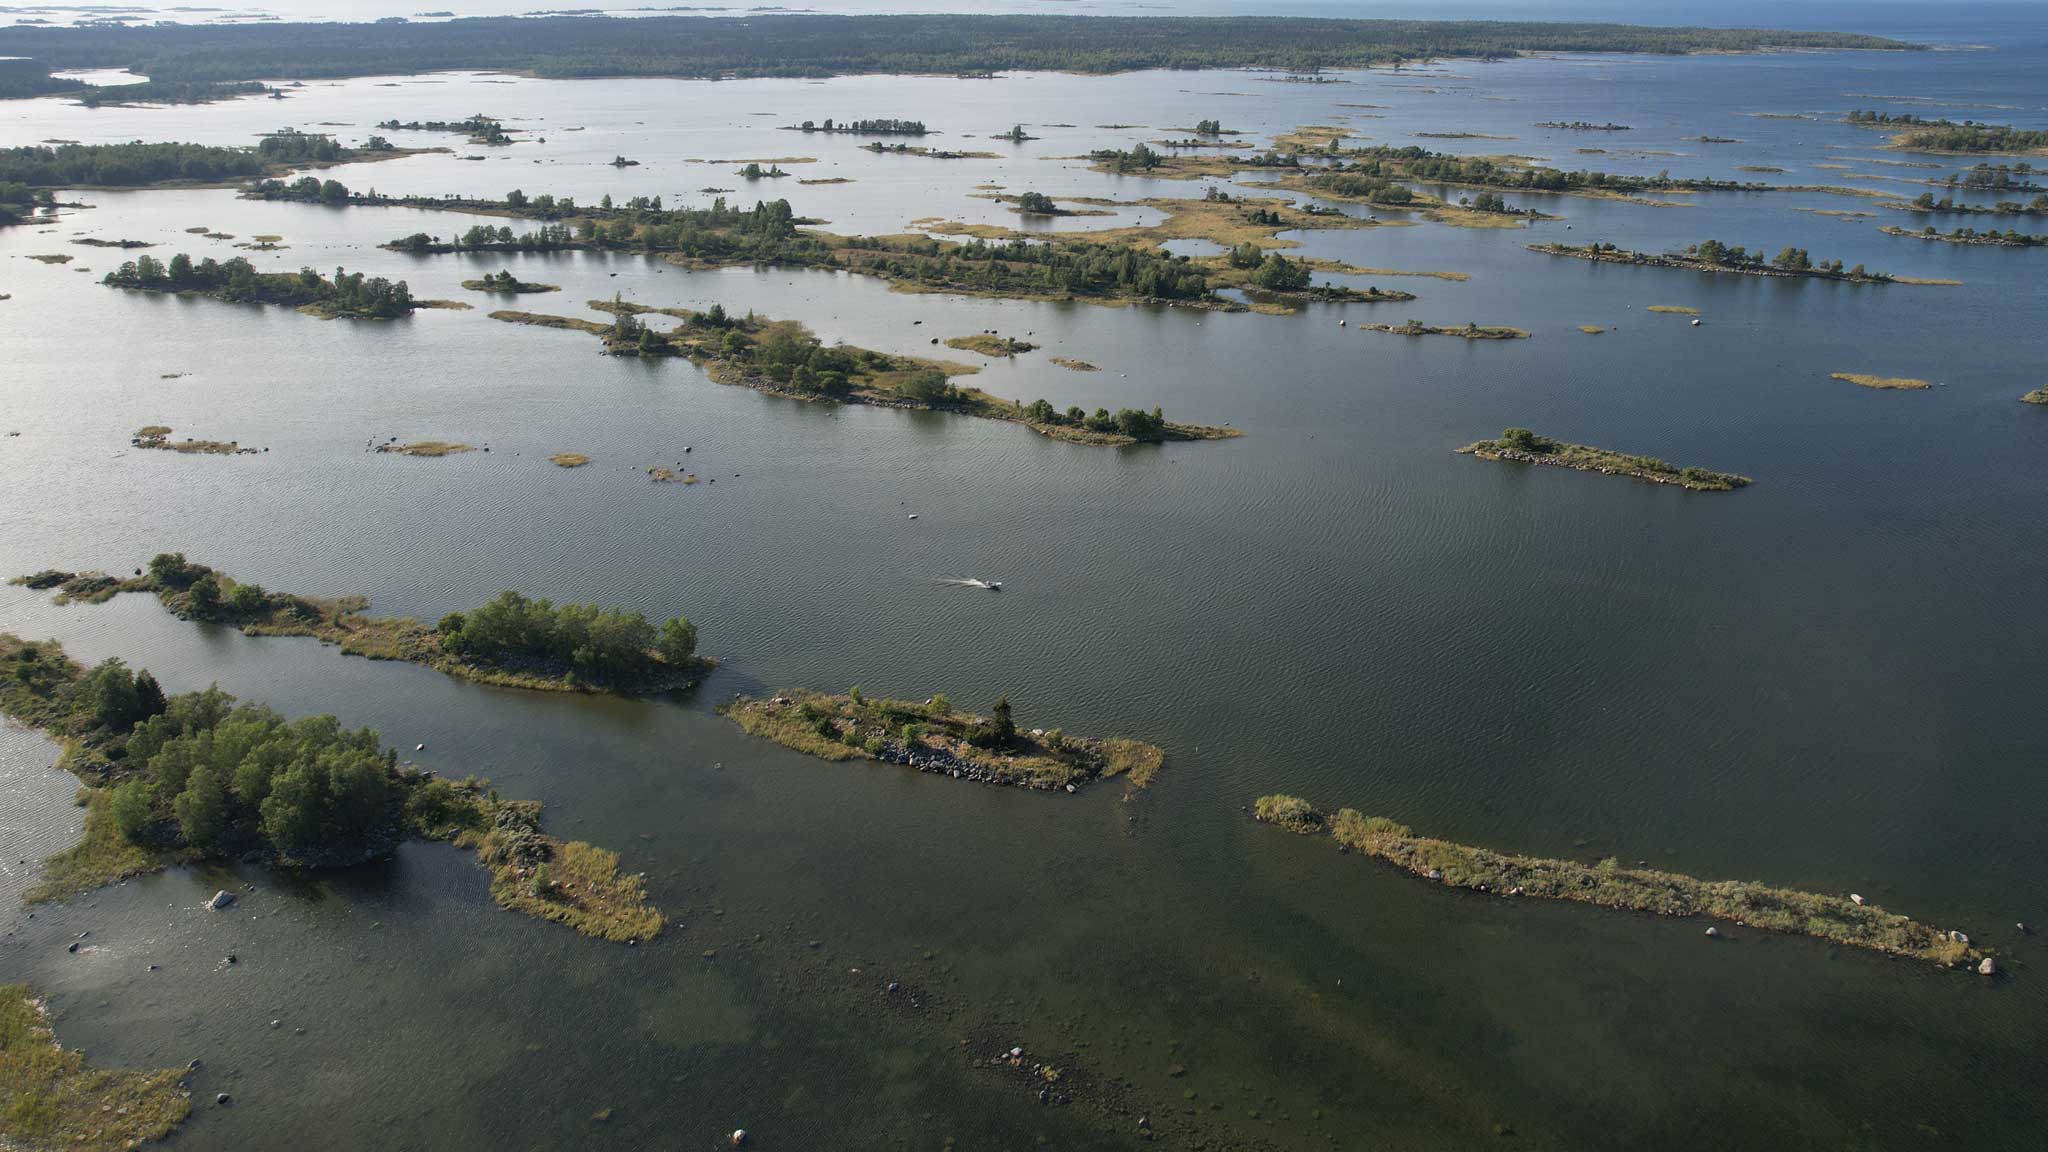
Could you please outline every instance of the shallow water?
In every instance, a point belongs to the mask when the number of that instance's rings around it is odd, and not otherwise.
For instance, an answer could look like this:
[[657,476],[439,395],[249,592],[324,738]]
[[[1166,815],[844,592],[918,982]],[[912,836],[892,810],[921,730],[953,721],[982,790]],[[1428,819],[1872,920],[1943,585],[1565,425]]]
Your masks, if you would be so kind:
[[[797,270],[689,272],[634,256],[400,257],[374,245],[411,231],[460,232],[459,215],[237,201],[229,190],[67,193],[96,207],[0,237],[0,446],[0,568],[129,567],[170,548],[277,589],[373,595],[377,611],[434,616],[505,588],[691,616],[724,666],[689,700],[636,702],[531,695],[177,622],[144,598],[70,610],[0,587],[0,628],[149,666],[174,691],[205,686],[376,727],[428,765],[547,801],[549,830],[619,849],[678,927],[629,950],[497,911],[480,872],[451,848],[412,845],[386,866],[294,885],[251,871],[259,890],[228,916],[196,909],[228,876],[173,871],[16,919],[0,939],[0,974],[51,992],[62,1037],[110,1064],[202,1060],[200,1109],[180,1145],[249,1148],[289,1126],[308,1147],[697,1146],[743,1124],[766,1146],[1120,1147],[1146,1112],[1173,1146],[1208,1132],[1290,1148],[1496,1145],[1496,1125],[1539,1147],[2036,1146],[2045,1000],[2012,922],[2044,919],[2040,707],[2048,523],[2040,514],[2048,414],[2014,401],[2048,380],[2042,252],[1924,244],[1875,231],[1903,214],[1827,193],[1714,194],[1677,207],[1511,196],[1566,219],[1521,231],[1408,226],[1300,234],[1302,251],[1386,269],[1467,272],[1470,280],[1370,277],[1420,300],[1275,317],[892,294],[874,280]],[[539,142],[418,157],[331,172],[352,186],[419,192],[781,196],[836,231],[895,232],[924,217],[1007,222],[977,184],[1062,195],[1199,196],[1203,183],[1111,178],[1061,158],[1213,116],[1256,134],[1341,122],[1374,139],[1551,157],[1556,164],[1829,183],[1883,140],[1834,120],[1880,93],[1948,100],[1947,113],[2043,123],[2038,31],[1968,27],[1989,52],[1452,63],[1314,88],[1235,74],[549,83],[463,76],[310,85],[289,99],[167,111],[9,102],[1,140],[168,138],[237,143],[287,123],[357,139],[381,119],[500,114]],[[564,288],[514,306],[573,313],[589,298],[759,310],[856,344],[903,352],[990,327],[1045,345],[974,380],[997,394],[1235,424],[1242,440],[1108,451],[944,415],[805,405],[712,384],[687,364],[612,361],[586,335],[500,325],[459,281],[499,267]],[[1994,984],[1784,937],[1706,944],[1699,924],[1464,898],[1245,821],[1239,808],[1269,790],[1358,806],[1458,840],[1861,894],[1997,946],[2016,976]],[[857,683],[872,693],[1015,701],[1021,723],[1159,741],[1171,764],[1149,793],[1044,797],[808,759],[745,739],[709,709],[734,691]],[[288,243],[260,264],[366,269],[478,308],[365,325],[100,287],[119,253],[69,245],[76,232],[228,257],[194,226]],[[1548,238],[1661,249],[1711,237],[1965,284],[1858,286],[1592,265],[1524,252]],[[1704,496],[1597,476],[1490,465],[1449,451],[1508,424],[1756,477],[1742,493]],[[61,845],[76,827],[67,777],[18,769],[51,749],[18,732],[0,746],[9,862]],[[1056,1053],[1128,1114],[1038,1108],[1032,1091],[970,1066],[959,1041]],[[855,140],[773,130],[822,116],[915,115],[996,161],[869,156]],[[129,431],[148,422],[271,450],[227,459],[129,450]],[[1407,319],[1521,326],[1529,341],[1414,340],[1355,327]],[[805,155],[793,174],[854,184],[747,188],[713,160]],[[492,451],[429,461],[365,453],[386,436],[488,444]],[[1831,370],[1928,377],[1927,393],[1875,393],[1827,379]],[[1531,127],[1576,119],[1632,123],[1623,141]],[[710,485],[647,484],[683,450]],[[931,1012],[907,1011],[878,990],[891,979],[926,990]],[[999,596],[935,586],[942,575],[1003,580]],[[978,140],[1023,118],[1041,141]],[[594,457],[576,472],[544,463],[563,449]],[[1697,306],[1702,327],[1644,308]],[[1517,138],[1418,141],[1436,130]]]

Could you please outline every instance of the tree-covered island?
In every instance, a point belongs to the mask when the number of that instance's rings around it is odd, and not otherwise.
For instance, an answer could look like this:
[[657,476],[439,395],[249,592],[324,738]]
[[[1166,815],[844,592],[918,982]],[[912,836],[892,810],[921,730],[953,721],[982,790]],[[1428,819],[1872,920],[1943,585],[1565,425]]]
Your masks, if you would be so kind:
[[332,280],[307,267],[296,273],[258,273],[246,258],[237,257],[221,263],[209,256],[196,263],[181,252],[166,263],[145,255],[104,276],[105,285],[137,291],[199,295],[230,302],[253,302],[289,306],[320,318],[387,319],[410,315],[416,309],[432,303],[413,300],[406,282],[337,270]]
[[380,136],[372,136],[360,147],[345,147],[328,135],[285,130],[264,135],[250,148],[180,143],[149,143],[40,145],[0,149],[0,184],[20,184],[29,189],[75,187],[132,187],[223,184],[282,174],[288,171],[398,158],[446,149],[399,149]]
[[449,613],[432,625],[408,617],[368,617],[365,598],[319,599],[266,590],[186,559],[182,553],[164,553],[130,578],[49,570],[12,581],[34,588],[55,588],[57,603],[99,603],[125,592],[150,593],[181,619],[232,626],[251,636],[307,636],[338,646],[346,654],[421,664],[458,678],[505,687],[634,695],[673,691],[693,686],[716,662],[697,654],[697,628],[686,618],[676,616],[657,625],[638,612],[590,605],[558,605],[508,590],[473,610]]
[[[653,307],[617,300],[586,302],[589,307],[613,315],[610,324],[573,317],[510,311],[492,312],[490,317],[513,323],[586,332],[601,337],[605,351],[613,355],[686,358],[705,369],[711,380],[798,399],[946,412],[1023,424],[1048,437],[1083,444],[1117,446],[1148,442],[1225,439],[1240,435],[1236,429],[1172,423],[1158,410],[1123,409],[1113,415],[1101,407],[1090,413],[1077,406],[1061,411],[1043,399],[1027,404],[1002,400],[978,389],[952,384],[950,377],[978,372],[976,366],[878,352],[843,344],[826,345],[799,322],[728,313],[720,304],[703,311]],[[667,332],[653,328],[646,318],[659,315],[679,321]]]
[[787,126],[783,129],[806,133],[835,133],[880,136],[898,135],[905,136],[924,136],[928,130],[923,121],[889,118],[846,121],[827,118],[820,122],[805,120],[796,125]]
[[1614,244],[1596,241],[1582,246],[1553,243],[1526,246],[1529,251],[1597,262],[1617,263],[1645,267],[1689,269],[1704,272],[1725,272],[1753,275],[1825,279],[1864,284],[1927,283],[1923,281],[1902,281],[1886,272],[1868,270],[1861,264],[1844,269],[1842,261],[1813,260],[1806,249],[1787,246],[1770,258],[1761,250],[1753,251],[1709,239],[1689,246],[1682,253],[1652,254],[1620,249]]
[[28,900],[59,899],[167,865],[209,860],[256,859],[293,868],[343,867],[388,855],[404,839],[443,840],[472,849],[492,875],[492,895],[505,907],[570,925],[586,935],[623,942],[652,938],[664,926],[662,914],[648,903],[640,878],[619,871],[617,855],[581,842],[564,842],[539,831],[539,803],[503,800],[480,779],[453,782],[404,764],[370,729],[346,730],[332,714],[289,721],[266,705],[242,703],[218,688],[167,696],[154,677],[111,658],[88,671],[53,642],[38,644],[0,633],[0,712],[64,745],[59,764],[84,782],[80,800],[87,810],[83,840],[46,862],[43,879]]

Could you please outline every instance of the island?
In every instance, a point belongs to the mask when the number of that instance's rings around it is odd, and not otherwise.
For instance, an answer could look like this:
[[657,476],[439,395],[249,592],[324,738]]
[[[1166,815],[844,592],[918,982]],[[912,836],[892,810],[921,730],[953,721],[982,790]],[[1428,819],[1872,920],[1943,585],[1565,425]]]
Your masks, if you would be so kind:
[[888,118],[841,121],[827,118],[821,122],[806,120],[797,125],[786,126],[782,129],[807,133],[837,133],[882,136],[892,135],[921,136],[928,134],[923,121]]
[[1868,110],[1856,110],[1849,113],[1844,122],[1859,126],[1894,131],[1886,147],[1893,150],[1942,154],[2048,154],[2048,129],[2036,130],[2017,129],[2008,125],[1993,125],[1970,121],[1959,122],[1938,118],[1923,118],[1911,113],[1897,114]]
[[375,446],[374,452],[428,458],[436,458],[467,453],[477,450],[472,445],[435,440],[427,440],[402,444],[391,442]]
[[373,135],[362,147],[348,148],[327,135],[286,130],[263,135],[253,147],[236,147],[179,143],[73,144],[0,148],[0,185],[21,184],[24,190],[91,187],[194,187],[217,186],[299,170],[401,158],[443,149],[400,149]]
[[1931,388],[1931,384],[1926,380],[1914,378],[1888,377],[1863,373],[1845,372],[1831,372],[1830,378],[1877,390],[1926,390]]
[[462,134],[472,145],[497,146],[509,145],[514,142],[497,118],[478,113],[459,121],[442,120],[399,122],[396,118],[375,125],[381,130],[391,131],[398,130]]
[[48,570],[12,581],[30,587],[58,589],[56,603],[101,603],[121,593],[153,593],[170,612],[185,620],[228,625],[252,636],[305,636],[338,646],[346,654],[421,664],[459,679],[525,689],[643,695],[688,689],[716,663],[696,653],[697,629],[687,618],[674,617],[657,626],[639,612],[531,599],[509,589],[469,612],[450,612],[433,625],[407,617],[370,617],[366,597],[319,599],[262,589],[186,559],[183,553],[161,553],[129,578]]
[[2025,394],[2020,398],[2023,403],[2048,406],[2048,386],[2043,386]]
[[168,865],[240,858],[303,869],[344,867],[387,856],[407,838],[446,841],[473,850],[492,876],[491,894],[504,907],[567,924],[587,936],[630,943],[659,934],[664,917],[648,903],[639,877],[619,872],[617,855],[585,843],[561,841],[540,832],[537,802],[501,800],[481,779],[452,782],[403,763],[369,728],[348,732],[332,714],[288,722],[268,706],[238,702],[217,687],[168,697],[147,670],[132,672],[117,658],[86,670],[53,642],[38,644],[0,633],[0,659],[13,671],[0,685],[0,712],[64,745],[58,764],[84,781],[85,831],[81,843],[51,858],[29,901],[60,899]]
[[462,287],[469,290],[494,293],[527,294],[559,291],[558,285],[520,281],[510,270],[502,270],[477,279],[462,281]]
[[1982,231],[1969,227],[1959,227],[1947,233],[1941,233],[1930,224],[1918,231],[1891,225],[1880,226],[1878,230],[1888,235],[1956,244],[2029,248],[2048,247],[2048,234],[2032,234],[2009,230],[2002,233],[1995,231]]
[[1375,331],[1409,336],[1436,335],[1452,336],[1469,340],[1493,340],[1526,339],[1531,333],[1517,328],[1501,326],[1482,326],[1470,321],[1464,326],[1436,326],[1411,319],[1400,325],[1382,324],[1359,324],[1360,331]]
[[1008,358],[1037,349],[1038,345],[1011,337],[1006,337],[991,331],[960,337],[947,338],[943,341],[946,346],[961,350],[973,351],[989,357]]
[[988,152],[945,150],[899,143],[888,146],[877,139],[863,146],[863,150],[877,154],[912,155],[935,159],[998,159],[998,154]]
[[330,280],[308,267],[297,273],[258,273],[246,258],[236,257],[222,264],[209,256],[196,263],[182,252],[165,264],[148,255],[126,263],[103,278],[105,285],[136,291],[198,295],[228,302],[255,302],[288,306],[321,318],[386,319],[410,315],[415,309],[438,302],[414,301],[406,282],[337,271],[337,279]]
[[149,450],[166,450],[186,454],[236,455],[241,454],[258,454],[261,450],[253,448],[243,448],[233,441],[214,441],[189,438],[178,441],[171,441],[172,427],[160,425],[149,425],[138,429],[131,438],[131,447]]
[[1582,246],[1553,243],[1526,245],[1528,251],[1598,262],[1618,263],[1638,266],[1768,276],[1816,278],[1863,284],[1920,284],[1953,283],[1898,278],[1884,272],[1867,271],[1861,263],[1845,270],[1841,261],[1814,261],[1805,249],[1788,246],[1768,259],[1761,250],[1752,253],[1741,246],[1730,246],[1711,240],[1687,246],[1684,252],[1655,255],[1621,249],[1610,243],[1595,242]]
[[1409,827],[1383,817],[1365,816],[1348,807],[1326,815],[1299,797],[1278,794],[1258,797],[1253,809],[1254,819],[1303,835],[1331,837],[1343,851],[1360,853],[1436,883],[1498,897],[1566,900],[1666,917],[1704,917],[1769,931],[1803,935],[1950,968],[1968,964],[1988,973],[1995,969],[1989,957],[1960,932],[1939,930],[1864,901],[1860,896],[1839,897],[1740,881],[1712,881],[1640,867],[1628,868],[1611,856],[1595,864],[1510,854],[1416,835]]
[[1534,127],[1557,130],[1612,132],[1631,131],[1631,126],[1609,122],[1597,124],[1585,121],[1545,121],[1534,123]]
[[[948,412],[1022,424],[1050,438],[1091,445],[1122,446],[1145,442],[1212,440],[1239,436],[1237,429],[1167,422],[1160,410],[1123,409],[1113,415],[1101,407],[1091,415],[1077,405],[1061,412],[1043,398],[1028,405],[1002,400],[980,390],[953,385],[948,378],[978,371],[973,365],[881,353],[848,345],[827,346],[800,323],[726,312],[720,304],[703,311],[651,307],[616,299],[587,302],[588,307],[613,314],[611,324],[573,317],[513,311],[491,312],[492,319],[535,326],[579,331],[599,336],[608,355],[686,358],[704,368],[711,380],[795,399]],[[680,321],[663,333],[640,318],[660,314]]]
[[83,1053],[58,1042],[45,1005],[23,983],[0,984],[0,1115],[11,1147],[80,1149],[86,1152],[118,1152],[167,1137],[191,1112],[186,1068],[139,1071],[104,1070],[88,1066]]
[[1749,477],[1697,468],[1673,466],[1657,458],[1619,453],[1587,446],[1561,442],[1536,434],[1525,428],[1507,428],[1499,439],[1478,441],[1455,451],[1483,459],[1545,465],[1631,477],[1662,484],[1672,484],[1692,491],[1731,491],[1751,484]]
[[738,697],[718,709],[749,734],[830,761],[869,759],[975,782],[1072,793],[1094,780],[1123,776],[1135,788],[1147,787],[1164,765],[1164,753],[1156,746],[1129,739],[1093,739],[1067,736],[1059,729],[1018,729],[1007,696],[997,700],[988,718],[956,711],[942,693],[921,702],[866,697],[857,686],[844,695],[788,690],[765,698]]

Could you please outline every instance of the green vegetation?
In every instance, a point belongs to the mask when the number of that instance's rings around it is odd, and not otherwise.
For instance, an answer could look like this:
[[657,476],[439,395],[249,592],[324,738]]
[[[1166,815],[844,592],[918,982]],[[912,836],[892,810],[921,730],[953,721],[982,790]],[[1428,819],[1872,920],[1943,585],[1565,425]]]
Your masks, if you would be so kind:
[[1100,370],[1097,365],[1085,360],[1066,357],[1051,357],[1050,362],[1067,370],[1081,372],[1092,372]]
[[1016,208],[1018,212],[1028,215],[1055,216],[1068,214],[1066,210],[1059,208],[1052,198],[1042,193],[1031,191],[1027,191],[1016,196]]
[[1929,381],[1913,378],[1888,377],[1869,374],[1844,372],[1832,372],[1830,378],[1856,384],[1863,387],[1880,390],[1925,390],[1931,387]]
[[544,77],[641,76],[819,76],[855,73],[960,75],[1024,69],[1100,73],[1160,68],[1275,68],[1300,73],[1448,56],[1503,58],[1530,51],[1721,52],[1790,48],[1905,49],[1899,41],[1842,33],[1633,26],[1589,23],[1388,21],[1236,17],[1097,18],[1048,15],[944,15],[851,16],[757,13],[740,16],[650,16],[625,22],[599,17],[457,19],[445,22],[198,25],[165,24],[128,28],[14,26],[0,30],[0,56],[28,56],[44,71],[130,66],[157,81],[241,80],[254,75],[300,79],[460,70],[525,72]]
[[[348,732],[332,714],[287,721],[267,706],[237,702],[217,687],[167,698],[147,671],[132,674],[118,658],[84,670],[53,643],[36,645],[0,633],[0,711],[66,744],[62,765],[91,783],[85,841],[54,859],[33,898],[61,898],[169,860],[259,858],[296,867],[339,867],[386,855],[404,838],[443,839],[474,850],[493,874],[492,894],[505,907],[569,924],[585,934],[612,940],[650,939],[663,925],[637,878],[618,873],[618,857],[585,844],[563,842],[539,833],[537,802],[502,801],[479,780],[452,783],[402,764],[369,728]],[[197,603],[213,575],[208,571],[181,594]],[[151,569],[166,570],[175,558],[160,555]],[[229,588],[228,599],[253,585]]]
[[991,333],[978,333],[970,336],[949,338],[944,341],[945,345],[956,349],[972,351],[991,357],[1010,357],[1035,350],[1038,345],[1011,337],[1006,337]]
[[58,603],[101,602],[123,592],[150,592],[180,618],[229,625],[256,636],[308,636],[339,646],[344,653],[423,664],[455,677],[503,686],[549,690],[647,693],[686,688],[713,664],[696,653],[697,631],[687,618],[674,617],[657,626],[640,613],[589,605],[560,605],[507,590],[475,610],[447,614],[434,626],[407,617],[366,617],[367,600],[357,597],[323,600],[265,590],[187,560],[181,552],[154,556],[143,575],[121,580],[98,573],[38,573],[22,582],[45,587],[60,576]]
[[375,136],[363,149],[344,148],[328,135],[285,130],[263,136],[253,148],[174,143],[71,144],[0,149],[0,183],[14,182],[30,187],[126,187],[186,183],[217,183],[247,179],[305,167],[318,167],[415,154],[393,148]]
[[462,286],[467,290],[497,293],[526,294],[558,291],[560,286],[520,281],[510,270],[501,270],[477,279],[463,281]]
[[408,315],[421,305],[412,299],[406,282],[348,273],[338,267],[333,281],[306,267],[298,273],[258,273],[246,258],[233,258],[222,265],[209,256],[196,264],[182,252],[166,264],[146,255],[126,263],[103,279],[104,284],[133,290],[202,295],[229,302],[256,302],[292,306],[318,317],[380,319]]
[[32,189],[25,183],[13,180],[0,180],[0,227],[17,223],[40,211],[55,209],[54,194],[48,189]]
[[248,95],[268,94],[281,98],[282,92],[258,81],[215,82],[197,81],[164,81],[152,80],[147,82],[104,86],[88,86],[75,92],[80,104],[90,108],[152,104],[195,104],[216,102]]
[[1612,857],[1595,864],[1515,855],[1415,835],[1408,827],[1381,817],[1369,817],[1347,808],[1326,816],[1298,797],[1274,795],[1257,800],[1256,818],[1308,835],[1328,833],[1342,848],[1386,861],[1411,873],[1450,886],[1502,896],[1559,899],[1671,917],[1706,917],[1771,931],[1799,934],[1950,967],[1982,957],[1960,933],[1940,931],[1862,901],[1738,881],[1709,881],[1675,873],[1624,867]]
[[1878,230],[1889,235],[1955,244],[2028,248],[2048,247],[2048,234],[2030,234],[2012,230],[2001,233],[1995,230],[1980,231],[1971,227],[1958,227],[1947,233],[1939,232],[1931,224],[1920,231],[1893,226],[1883,226]]
[[1999,201],[1989,206],[1957,202],[1952,195],[1936,199],[1932,192],[1924,192],[1910,202],[1898,203],[1886,201],[1885,206],[1905,208],[1916,211],[1949,214],[1980,215],[2048,215],[2048,193],[2039,194],[2030,201]]
[[2038,405],[2048,405],[2048,386],[2043,386],[2021,396],[2021,402]]
[[808,133],[816,132],[873,135],[893,135],[922,136],[928,133],[923,121],[896,119],[868,119],[835,122],[833,118],[826,118],[822,123],[806,120],[790,129]]
[[1622,263],[1646,267],[1683,268],[1697,271],[1814,278],[1873,284],[1910,283],[1931,283],[1926,281],[1900,280],[1885,272],[1869,271],[1861,264],[1845,269],[1841,260],[1815,262],[1805,249],[1788,246],[1769,259],[1762,250],[1751,252],[1741,246],[1730,246],[1711,240],[1688,246],[1682,254],[1652,255],[1636,251],[1625,251],[1610,243],[1595,242],[1582,246],[1551,243],[1527,246],[1529,251],[1599,262]]
[[417,121],[401,122],[395,119],[379,123],[376,127],[382,130],[395,130],[452,133],[465,135],[471,145],[502,146],[514,143],[498,119],[477,112],[461,121]]
[[1095,779],[1124,775],[1134,787],[1147,787],[1164,765],[1164,753],[1157,747],[1132,740],[1071,738],[1058,729],[1023,731],[1017,728],[1007,696],[996,701],[989,718],[955,711],[942,693],[923,703],[865,697],[857,687],[845,695],[787,691],[764,699],[741,697],[718,709],[748,733],[827,760],[871,759],[964,779],[1044,790],[1062,788],[1071,791]]
[[143,1142],[166,1138],[190,1112],[190,1105],[182,1068],[143,1072],[102,1070],[88,1067],[82,1052],[60,1046],[42,1005],[23,984],[0,985],[0,1139],[9,1148],[32,1152],[72,1148],[85,1152],[126,1152]]
[[2020,153],[2048,150],[2048,130],[2026,130],[2004,125],[1992,125],[1969,121],[1959,123],[1944,119],[1925,119],[1912,114],[1893,114],[1857,109],[1846,117],[1847,123],[1878,128],[1898,128],[1888,147],[1906,151],[1953,153]]
[[[945,411],[1024,424],[1045,435],[1085,444],[1124,445],[1144,441],[1222,439],[1240,434],[1235,430],[1167,422],[1158,408],[1149,413],[1127,409],[1113,416],[1100,408],[1091,416],[1077,406],[1062,414],[1042,399],[1028,406],[1002,400],[980,390],[952,385],[948,377],[976,372],[975,366],[887,354],[843,344],[827,346],[800,323],[729,314],[718,304],[703,312],[677,308],[657,308],[616,300],[587,302],[590,307],[613,314],[610,326],[576,318],[510,311],[492,312],[490,317],[508,322],[578,330],[601,336],[609,354],[648,357],[678,356],[704,367],[713,381],[801,399]],[[667,332],[657,331],[641,317],[664,314],[681,322]]]
[[1672,484],[1694,491],[1730,491],[1751,484],[1749,477],[1691,467],[1678,467],[1653,457],[1625,454],[1587,446],[1565,443],[1535,434],[1526,428],[1507,428],[1499,439],[1479,441],[1456,450],[1484,459],[1513,461],[1635,477],[1657,483]]

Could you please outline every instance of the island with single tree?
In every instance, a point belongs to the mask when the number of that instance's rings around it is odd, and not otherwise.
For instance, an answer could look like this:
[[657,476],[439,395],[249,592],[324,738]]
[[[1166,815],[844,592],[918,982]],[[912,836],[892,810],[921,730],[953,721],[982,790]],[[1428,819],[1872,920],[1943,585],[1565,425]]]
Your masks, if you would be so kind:
[[[1023,405],[951,383],[949,377],[977,372],[976,366],[882,353],[843,344],[827,346],[799,322],[731,314],[717,304],[706,310],[652,307],[616,300],[587,302],[588,307],[613,314],[610,324],[580,318],[511,311],[492,312],[493,319],[533,326],[583,331],[600,337],[608,354],[647,357],[682,357],[702,366],[713,381],[797,399],[945,412],[1022,424],[1048,437],[1081,444],[1119,446],[1145,442],[1211,440],[1238,437],[1238,429],[1169,423],[1159,409],[1087,412],[1076,405],[1062,412],[1043,399]],[[679,322],[663,333],[643,319],[656,314]]]
[[566,924],[589,936],[624,942],[653,938],[664,919],[647,901],[640,878],[619,871],[617,855],[584,843],[562,841],[540,832],[538,802],[502,800],[481,780],[449,781],[405,764],[369,728],[348,732],[332,714],[289,721],[265,705],[240,703],[217,687],[168,697],[147,670],[132,672],[117,658],[86,670],[53,642],[38,644],[0,633],[0,712],[62,744],[59,765],[84,781],[85,831],[80,843],[51,858],[29,900],[60,899],[167,865],[216,860],[258,860],[299,869],[344,867],[387,856],[405,839],[441,840],[472,849],[492,875],[491,894],[504,907]]
[[[1989,975],[1997,966],[1960,931],[1937,929],[1864,901],[1859,895],[1832,896],[1741,881],[1713,881],[1641,867],[1628,868],[1611,856],[1595,864],[1510,854],[1418,835],[1405,825],[1345,808],[1328,815],[1299,797],[1278,794],[1259,797],[1252,808],[1256,820],[1303,835],[1331,837],[1342,850],[1377,859],[1432,882],[1496,897],[1564,900],[1666,917],[1712,919],[1769,931],[1802,935],[1949,968],[1968,966]],[[1708,936],[1720,936],[1719,927],[1709,927]]]
[[305,636],[338,646],[345,654],[418,663],[458,678],[505,687],[640,695],[675,691],[693,686],[716,662],[697,654],[697,629],[688,619],[676,616],[657,626],[639,612],[590,605],[560,604],[507,591],[471,611],[449,613],[432,625],[409,617],[369,617],[364,597],[318,599],[264,589],[186,559],[182,553],[163,553],[128,579],[97,572],[45,571],[13,581],[33,588],[57,588],[57,603],[100,603],[122,593],[150,593],[181,619],[232,626],[251,636]]
[[1628,476],[1656,483],[1674,485],[1693,491],[1731,491],[1753,483],[1747,476],[1696,468],[1675,466],[1657,458],[1623,453],[1558,441],[1523,428],[1507,428],[1498,439],[1482,440],[1455,450],[1481,459],[1553,466],[1612,475]]
[[998,699],[988,718],[955,710],[942,693],[922,702],[866,697],[857,686],[844,695],[789,690],[763,698],[738,697],[718,709],[749,734],[830,761],[868,759],[976,782],[1073,793],[1092,781],[1122,776],[1137,788],[1147,787],[1164,765],[1164,754],[1158,747],[1134,740],[1071,737],[1059,729],[1020,730],[1007,697]]

